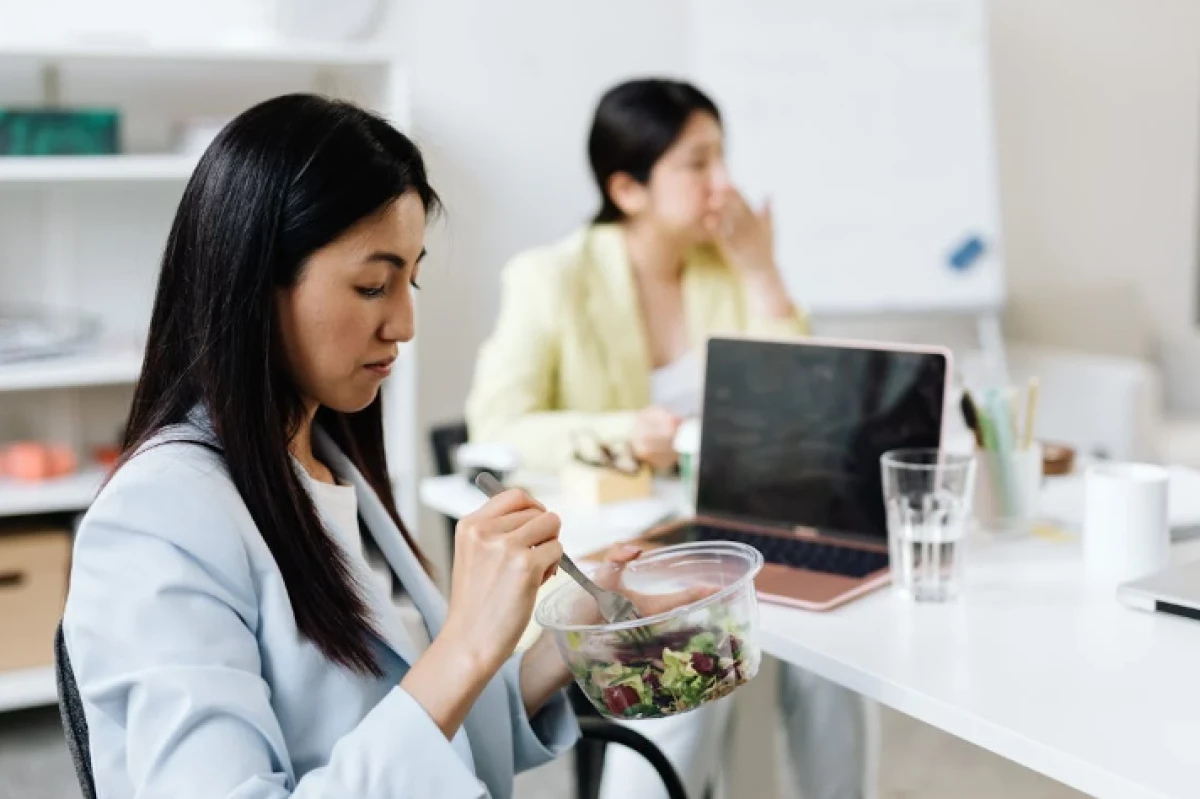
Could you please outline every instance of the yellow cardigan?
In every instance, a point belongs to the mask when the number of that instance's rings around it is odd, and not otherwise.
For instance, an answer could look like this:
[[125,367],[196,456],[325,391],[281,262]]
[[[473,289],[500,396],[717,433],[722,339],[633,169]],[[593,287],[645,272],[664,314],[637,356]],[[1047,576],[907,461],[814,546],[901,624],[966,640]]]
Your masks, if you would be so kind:
[[[481,348],[466,411],[471,440],[503,442],[518,450],[523,468],[544,471],[559,468],[571,455],[570,433],[586,429],[606,438],[622,438],[630,433],[636,412],[650,404],[651,363],[635,284],[621,228],[613,224],[586,227],[558,243],[518,255],[503,269],[499,316],[494,331]],[[742,281],[711,247],[698,247],[689,254],[683,274],[683,291],[689,338],[693,347],[701,347],[709,335],[734,333],[774,337],[806,334],[807,322],[799,312],[786,319],[761,319],[748,314]]]

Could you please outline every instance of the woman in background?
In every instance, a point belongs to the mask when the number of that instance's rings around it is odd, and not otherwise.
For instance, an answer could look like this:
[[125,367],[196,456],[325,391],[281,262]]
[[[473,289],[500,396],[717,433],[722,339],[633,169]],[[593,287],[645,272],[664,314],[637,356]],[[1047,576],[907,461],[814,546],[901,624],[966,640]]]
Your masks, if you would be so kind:
[[600,103],[588,142],[591,165],[602,194],[602,206],[593,223],[560,242],[519,255],[505,268],[499,316],[494,332],[481,351],[466,414],[473,440],[506,442],[520,453],[524,467],[555,468],[569,458],[571,433],[586,429],[604,438],[628,439],[639,457],[658,467],[674,463],[673,437],[681,418],[698,413],[704,340],[711,334],[743,332],[770,335],[796,335],[806,332],[806,322],[790,302],[773,259],[770,211],[753,212],[731,183],[725,170],[719,114],[710,100],[690,85],[660,81],[638,81],[615,88]]
[[[572,435],[584,430],[607,440],[627,440],[638,458],[658,468],[675,464],[674,437],[681,420],[700,412],[704,341],[713,334],[803,335],[808,325],[788,297],[774,257],[774,238],[769,207],[753,211],[733,184],[726,169],[720,115],[714,103],[694,86],[669,80],[634,80],[611,89],[598,105],[588,143],[591,166],[603,201],[593,223],[558,243],[517,256],[504,268],[499,316],[494,331],[481,350],[466,412],[472,440],[502,442],[518,451],[523,468],[555,470],[572,456]],[[859,799],[863,794],[865,752],[862,703],[857,695],[793,667],[784,667],[781,682],[783,713],[797,779],[806,799]],[[690,795],[700,797],[715,777],[731,703],[724,701],[681,717],[638,722],[637,729],[653,739],[678,768]],[[604,781],[604,797],[626,799],[664,795],[649,766],[617,748],[608,755]]]

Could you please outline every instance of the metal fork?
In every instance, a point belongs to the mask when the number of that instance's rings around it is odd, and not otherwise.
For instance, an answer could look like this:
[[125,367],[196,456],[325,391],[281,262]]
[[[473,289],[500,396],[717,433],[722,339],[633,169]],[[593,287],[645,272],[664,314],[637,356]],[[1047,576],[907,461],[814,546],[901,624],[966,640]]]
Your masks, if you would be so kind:
[[[560,567],[594,598],[602,616],[609,623],[617,623],[633,621],[641,618],[632,601],[617,592],[601,588],[576,566],[569,556],[563,553],[559,562]],[[506,489],[492,474],[485,471],[476,476],[475,484],[489,497],[495,497]],[[647,642],[653,637],[647,628],[634,627],[620,632],[623,637],[635,642]]]

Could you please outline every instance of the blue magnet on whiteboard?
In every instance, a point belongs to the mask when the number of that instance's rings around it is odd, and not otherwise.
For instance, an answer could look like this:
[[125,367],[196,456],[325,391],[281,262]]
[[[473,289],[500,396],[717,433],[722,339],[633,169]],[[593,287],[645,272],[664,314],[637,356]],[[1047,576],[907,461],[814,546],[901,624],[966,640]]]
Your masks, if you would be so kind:
[[979,236],[969,236],[954,250],[948,255],[948,264],[957,271],[963,271],[969,268],[983,255],[985,248],[983,241]]

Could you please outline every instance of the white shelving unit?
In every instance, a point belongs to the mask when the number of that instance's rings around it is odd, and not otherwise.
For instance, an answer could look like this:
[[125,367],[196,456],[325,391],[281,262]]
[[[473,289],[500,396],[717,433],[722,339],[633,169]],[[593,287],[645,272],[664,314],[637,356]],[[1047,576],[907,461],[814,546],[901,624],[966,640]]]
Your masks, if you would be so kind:
[[57,700],[57,691],[54,671],[52,667],[7,672],[0,680],[0,712],[5,712],[54,704]]
[[12,479],[0,479],[0,517],[23,516],[27,515],[69,513],[83,510],[89,505],[102,483],[105,473],[101,467],[89,466],[70,476],[39,482],[28,482]]
[[197,157],[184,155],[116,155],[87,157],[18,157],[0,158],[0,183],[70,183],[75,182],[186,181],[194,169],[197,161]]
[[[403,129],[409,126],[407,75],[388,51],[361,45],[277,44],[239,47],[201,44],[105,45],[0,41],[0,105],[35,103],[51,99],[64,106],[116,107],[121,112],[122,154],[90,157],[0,157],[0,301],[88,314],[99,321],[106,341],[141,342],[148,322],[160,255],[178,200],[200,154],[174,148],[178,124],[189,119],[228,119],[262,99],[297,90],[344,97],[377,111]],[[86,457],[96,446],[110,444],[124,417],[141,364],[141,346],[100,344],[70,356],[0,365],[0,443],[29,438],[59,440],[74,446],[83,465],[76,475],[37,484],[0,479],[0,517],[84,511],[105,477]],[[415,354],[404,352],[384,390],[388,455],[402,515],[415,521],[416,513]],[[0,674],[0,712],[55,702],[52,668]]]
[[124,44],[53,42],[0,42],[0,68],[7,62],[45,62],[59,64],[81,62],[140,63],[152,66],[164,63],[190,63],[208,66],[214,64],[277,64],[299,66],[359,67],[377,69],[393,68],[394,57],[385,49],[357,43],[343,46],[314,42],[279,42],[254,45],[175,43]]
[[142,360],[142,352],[134,347],[103,348],[57,357],[51,357],[0,365],[0,392],[11,392],[133,384],[137,379]]

